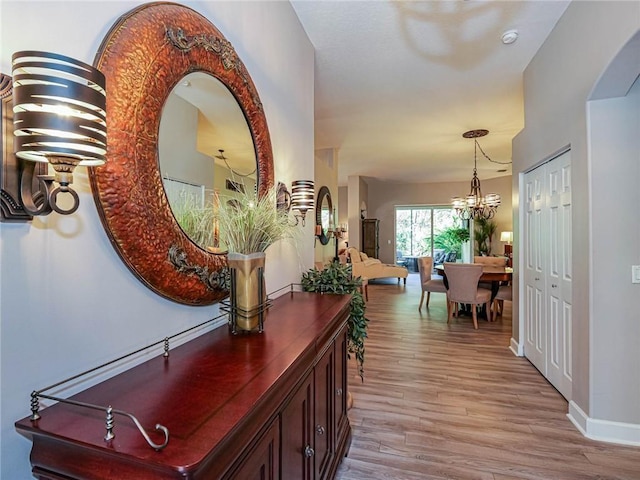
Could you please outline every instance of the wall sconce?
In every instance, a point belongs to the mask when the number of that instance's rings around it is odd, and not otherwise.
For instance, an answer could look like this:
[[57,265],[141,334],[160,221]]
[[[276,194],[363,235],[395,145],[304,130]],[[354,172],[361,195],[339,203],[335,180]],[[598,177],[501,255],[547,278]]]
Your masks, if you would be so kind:
[[298,211],[294,215],[296,219],[296,225],[301,221],[302,226],[305,227],[305,220],[307,211],[314,208],[314,200],[315,196],[314,185],[314,181],[310,180],[297,180],[292,182],[291,201],[291,209]]
[[[5,149],[3,174],[16,176],[14,181],[3,180],[3,189],[10,182],[17,190],[13,197],[27,215],[23,215],[22,220],[29,220],[30,216],[47,215],[53,211],[63,214],[75,213],[79,205],[78,195],[70,186],[73,180],[73,171],[76,166],[94,166],[104,164],[106,151],[106,96],[104,75],[92,66],[62,55],[36,51],[23,51],[13,54],[13,117],[15,158],[10,158]],[[71,194],[73,203],[71,207],[63,208],[57,205],[57,195],[62,192]],[[41,174],[36,162],[48,162],[54,169],[55,177]],[[12,167],[7,164],[12,161],[16,164]]]

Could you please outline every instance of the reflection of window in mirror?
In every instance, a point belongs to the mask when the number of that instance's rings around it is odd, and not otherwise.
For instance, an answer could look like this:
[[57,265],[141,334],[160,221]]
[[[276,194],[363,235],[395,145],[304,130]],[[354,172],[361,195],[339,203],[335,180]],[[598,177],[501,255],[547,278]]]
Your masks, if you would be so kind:
[[324,231],[327,232],[331,229],[331,213],[328,208],[327,208],[323,206],[321,213],[321,224]]
[[212,247],[217,241],[213,234],[214,191],[224,192],[224,196],[231,196],[246,189],[254,190],[257,180],[257,165],[253,141],[243,112],[231,92],[213,76],[202,72],[195,72],[186,76],[175,86],[164,105],[159,129],[158,150],[160,168],[167,197],[173,213],[184,232],[202,248]]

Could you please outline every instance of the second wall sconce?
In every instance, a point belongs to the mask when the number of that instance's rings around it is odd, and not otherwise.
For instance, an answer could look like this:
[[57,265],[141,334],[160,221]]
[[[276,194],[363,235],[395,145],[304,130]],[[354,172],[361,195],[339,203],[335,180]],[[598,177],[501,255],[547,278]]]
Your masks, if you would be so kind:
[[291,209],[298,212],[294,213],[296,220],[296,224],[300,223],[305,227],[305,220],[307,211],[314,208],[314,200],[315,196],[314,185],[314,181],[310,180],[297,180],[292,182],[291,203]]
[[[106,128],[106,95],[104,75],[94,67],[74,59],[58,54],[36,51],[23,51],[13,54],[13,112],[15,155],[15,167],[11,173],[5,164],[2,172],[19,177],[14,183],[20,187],[15,196],[22,203],[24,211],[30,215],[46,215],[54,211],[64,215],[77,211],[79,203],[78,195],[70,186],[73,180],[73,172],[76,166],[96,166],[105,163],[107,139]],[[36,162],[48,162],[55,170],[55,177],[36,174]],[[68,209],[57,206],[58,193],[70,193],[73,203]],[[37,176],[40,193],[34,190],[34,175]],[[10,158],[3,158],[4,163]]]

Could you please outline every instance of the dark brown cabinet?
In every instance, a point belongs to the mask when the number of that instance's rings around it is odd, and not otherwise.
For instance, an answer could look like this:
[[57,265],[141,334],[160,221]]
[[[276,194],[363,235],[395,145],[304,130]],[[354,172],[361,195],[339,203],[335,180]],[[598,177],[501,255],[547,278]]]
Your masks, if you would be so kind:
[[251,447],[246,457],[239,466],[228,478],[241,479],[280,480],[280,457],[279,452],[280,436],[279,423],[276,419],[267,431],[258,441],[255,446]]
[[372,258],[379,258],[379,219],[364,219],[362,222],[362,251]]
[[169,429],[169,444],[158,452],[146,444],[139,431],[124,417],[116,418],[115,439],[105,442],[105,412],[59,403],[42,410],[40,419],[33,423],[28,417],[16,422],[17,431],[32,441],[31,461],[35,478],[42,479],[134,479],[138,480],[203,479],[325,480],[333,478],[341,460],[348,451],[351,435],[346,410],[347,369],[346,355],[349,296],[306,293],[288,293],[275,300],[267,314],[264,334],[233,335],[224,326],[171,350],[169,358],[157,357],[73,396],[74,401],[107,406],[134,414],[154,440],[158,440],[152,426],[159,422]]
[[350,437],[350,428],[346,414],[346,325],[318,360],[313,371],[303,383],[281,414],[281,427],[283,432],[282,453],[282,479],[321,480],[333,478],[341,457],[346,450]]

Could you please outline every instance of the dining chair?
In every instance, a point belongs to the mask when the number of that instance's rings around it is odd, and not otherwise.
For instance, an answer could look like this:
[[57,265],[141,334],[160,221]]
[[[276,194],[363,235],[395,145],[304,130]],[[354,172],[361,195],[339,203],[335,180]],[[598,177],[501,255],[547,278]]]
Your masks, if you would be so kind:
[[467,304],[471,305],[472,316],[474,328],[478,330],[477,313],[477,306],[485,304],[488,318],[491,322],[491,291],[487,289],[478,287],[478,282],[483,272],[483,267],[481,264],[453,263],[444,262],[444,271],[448,282],[447,301],[447,323],[450,323],[452,315],[458,303]]
[[490,256],[474,256],[474,263],[493,266],[502,267],[507,267],[508,258],[503,256],[492,257]]
[[512,301],[512,286],[510,283],[507,285],[501,285],[498,289],[498,291],[493,301],[493,315],[494,319],[497,315],[502,315],[503,309],[503,305],[504,301]]
[[[489,256],[474,256],[474,263],[478,264],[482,264],[483,266],[500,267],[506,267],[509,258],[502,256],[495,257]],[[493,287],[491,282],[480,282],[479,287],[483,288],[492,289]]]
[[446,288],[443,282],[442,278],[432,278],[433,264],[433,257],[427,256],[425,257],[420,257],[417,259],[418,263],[418,270],[419,272],[422,291],[421,297],[418,309],[420,311],[423,303],[425,292],[427,293],[426,308],[429,308],[430,294],[431,292],[444,293],[446,294]]

